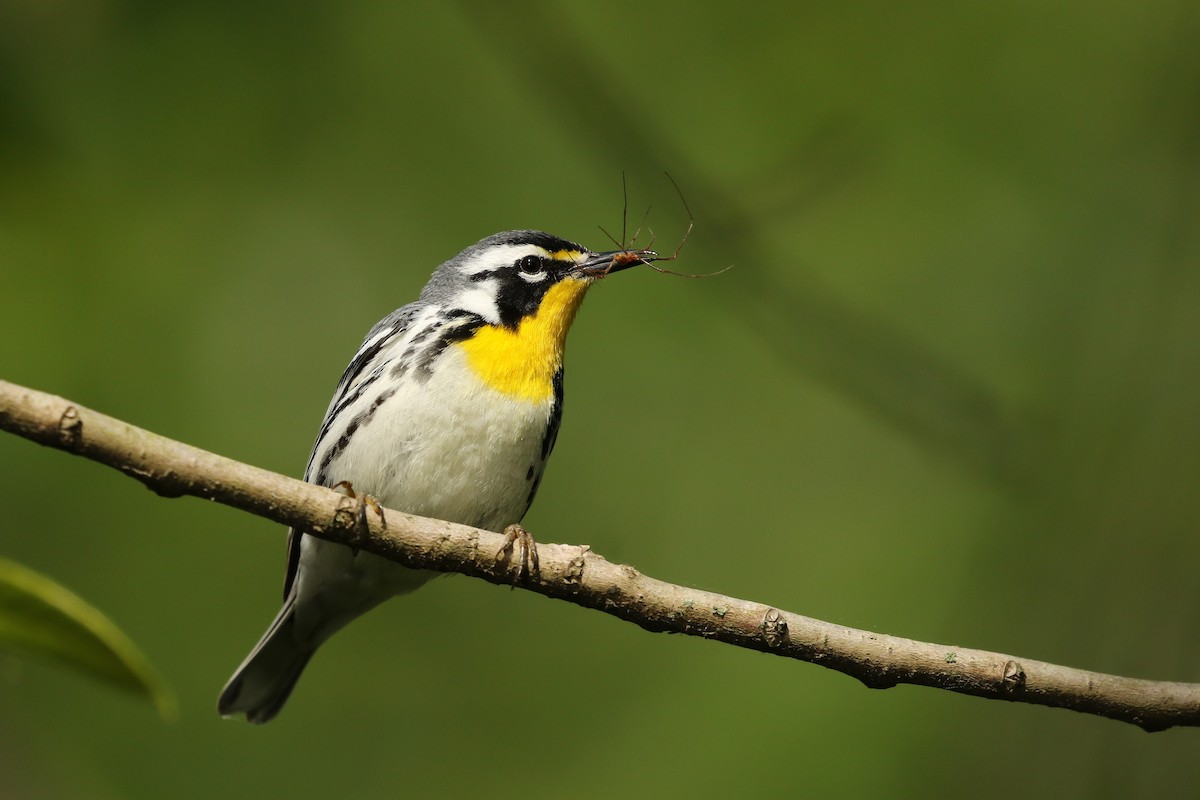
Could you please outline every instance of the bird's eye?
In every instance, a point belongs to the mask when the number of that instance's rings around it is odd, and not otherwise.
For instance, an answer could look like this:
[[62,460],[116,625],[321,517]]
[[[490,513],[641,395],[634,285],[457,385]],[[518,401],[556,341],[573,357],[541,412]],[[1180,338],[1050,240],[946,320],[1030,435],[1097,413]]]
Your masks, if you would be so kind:
[[535,274],[542,271],[544,267],[543,259],[535,255],[527,255],[518,260],[516,265],[520,271],[529,274]]

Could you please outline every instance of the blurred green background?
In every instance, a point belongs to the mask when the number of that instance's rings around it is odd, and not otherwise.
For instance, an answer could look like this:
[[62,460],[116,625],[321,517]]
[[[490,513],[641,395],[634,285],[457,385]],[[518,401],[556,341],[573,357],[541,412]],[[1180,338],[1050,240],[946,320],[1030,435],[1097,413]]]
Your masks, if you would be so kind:
[[[660,248],[672,249],[688,221],[663,171],[679,180],[697,220],[677,268],[698,273],[737,265],[719,278],[690,281],[634,270],[595,287],[570,338],[565,427],[528,525],[542,540],[582,543],[650,574],[873,630],[1147,678],[1200,681],[1200,58],[1200,17],[1194,2],[837,5],[634,3],[282,4],[0,0],[0,377],[57,393],[155,431],[267,468],[298,476],[339,372],[375,319],[413,298],[437,263],[494,230],[534,226],[599,247],[620,227],[624,170],[634,222],[647,205]],[[262,729],[216,718],[216,693],[276,612],[283,573],[284,531],[260,519],[192,499],[167,501],[100,466],[0,435],[0,553],[55,577],[106,611],[142,646],[179,695],[181,719],[164,726],[149,705],[50,665],[0,658],[0,792],[4,797],[777,796],[1196,796],[1197,731],[1155,733],[1096,718],[909,687],[877,693],[824,669],[696,640],[652,634],[594,612],[461,578],[442,580],[355,623],[320,653],[279,720]]]

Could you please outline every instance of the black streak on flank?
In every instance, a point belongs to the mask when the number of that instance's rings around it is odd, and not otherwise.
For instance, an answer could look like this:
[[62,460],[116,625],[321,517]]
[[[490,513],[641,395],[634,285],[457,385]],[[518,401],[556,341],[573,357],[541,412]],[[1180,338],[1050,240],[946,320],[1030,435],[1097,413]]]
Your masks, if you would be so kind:
[[416,331],[410,339],[409,342],[409,352],[413,351],[415,347],[425,341],[435,329],[435,325],[428,325],[420,330]]
[[440,330],[442,326],[436,326],[431,324],[413,334],[404,352],[392,368],[391,373],[394,378],[398,379],[402,378],[416,361],[420,353],[420,347],[436,330]]
[[484,323],[483,318],[471,312],[458,310],[447,313],[449,320],[462,320],[449,322],[439,329],[436,336],[416,359],[416,377],[421,383],[427,382],[432,375],[434,362],[451,344],[469,339]]
[[553,381],[554,404],[551,410],[546,432],[543,439],[541,451],[541,461],[545,463],[553,449],[561,422],[564,399],[564,378],[563,368],[559,367],[554,376]]
[[558,431],[561,423],[564,398],[564,387],[563,370],[561,366],[556,372],[553,381],[554,402],[550,414],[541,449],[541,468],[537,469],[532,464],[526,478],[532,481],[526,504],[526,511],[530,507],[539,488],[544,472],[544,467],[556,441]]
[[346,447],[359,428],[368,423],[379,407],[396,393],[397,388],[391,388],[382,392],[372,401],[371,405],[352,418],[337,441],[323,456],[314,482],[320,485],[328,485],[328,470],[332,462]]
[[[390,369],[391,378],[402,381],[411,368],[416,367],[415,379],[424,384],[431,377],[435,360],[451,343],[467,339],[484,323],[477,314],[461,310],[454,310],[444,313],[441,325],[431,325],[415,333],[403,355],[392,363]],[[397,388],[391,388],[377,396],[371,406],[350,420],[338,441],[323,455],[317,473],[310,479],[321,485],[327,485],[329,465],[346,447],[351,436],[370,419],[379,405],[395,394]],[[318,435],[318,441],[322,440],[347,408],[351,407],[377,380],[388,366],[386,362],[364,379],[350,392],[339,400],[336,407],[328,414]],[[364,368],[395,335],[394,330],[389,336],[358,354],[344,374],[343,384],[356,373]],[[432,336],[436,337],[422,349],[417,346]]]
[[329,413],[322,425],[317,438],[318,442],[323,439],[343,410],[351,405],[381,376],[381,367],[357,384],[352,392],[341,398],[334,409]]
[[386,335],[381,337],[372,345],[359,351],[347,367],[340,381],[339,386],[348,386],[374,359],[383,348],[391,344],[402,330],[401,326],[394,326]]

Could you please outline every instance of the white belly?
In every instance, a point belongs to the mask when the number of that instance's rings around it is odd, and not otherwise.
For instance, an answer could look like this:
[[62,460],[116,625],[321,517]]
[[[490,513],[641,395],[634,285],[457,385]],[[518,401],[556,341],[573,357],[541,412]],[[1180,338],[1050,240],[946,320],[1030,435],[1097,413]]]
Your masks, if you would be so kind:
[[[379,405],[327,467],[328,484],[349,480],[356,492],[370,494],[387,508],[498,531],[521,520],[544,467],[543,444],[554,401],[532,402],[502,394],[484,385],[470,372],[460,348],[452,346],[443,353],[436,368],[423,385],[411,376],[395,394]],[[309,636],[322,641],[352,618],[391,596],[417,588],[437,573],[410,570],[373,555],[307,536],[302,541],[297,586],[297,623]]]

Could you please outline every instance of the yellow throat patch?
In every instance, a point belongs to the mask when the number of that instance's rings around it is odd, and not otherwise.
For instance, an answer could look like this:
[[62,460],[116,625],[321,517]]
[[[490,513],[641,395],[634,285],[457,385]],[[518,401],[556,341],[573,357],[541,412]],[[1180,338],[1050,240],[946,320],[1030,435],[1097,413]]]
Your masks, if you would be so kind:
[[457,344],[465,351],[470,367],[488,386],[502,393],[534,402],[546,401],[553,395],[553,377],[562,364],[566,334],[590,284],[589,280],[566,278],[549,288],[535,313],[522,319],[515,330],[497,325],[484,325],[471,338]]

